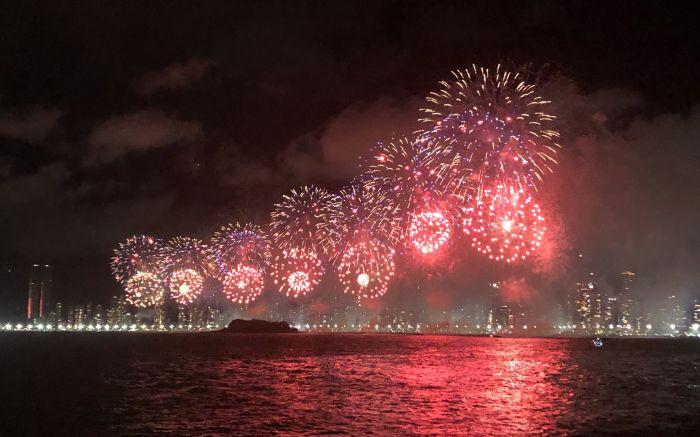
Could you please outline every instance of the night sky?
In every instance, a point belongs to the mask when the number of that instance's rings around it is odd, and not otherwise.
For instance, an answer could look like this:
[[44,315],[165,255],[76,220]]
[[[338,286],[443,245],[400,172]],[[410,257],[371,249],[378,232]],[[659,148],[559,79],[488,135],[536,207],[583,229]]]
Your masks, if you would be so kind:
[[[265,222],[274,202],[289,189],[309,182],[336,190],[357,172],[356,157],[378,140],[413,132],[424,96],[454,69],[470,65],[531,64],[548,72],[551,79],[543,91],[561,117],[562,147],[559,170],[544,182],[541,202],[550,214],[552,247],[537,264],[510,271],[502,271],[463,249],[453,248],[448,262],[428,274],[436,280],[430,303],[447,305],[491,279],[513,278],[518,294],[557,298],[580,268],[595,270],[614,286],[615,274],[625,269],[639,272],[638,292],[658,296],[677,294],[690,297],[700,294],[700,87],[700,39],[695,15],[680,7],[671,10],[668,3],[596,2],[287,2],[23,2],[5,2],[0,14],[0,265],[3,270],[0,316],[15,315],[25,297],[28,266],[36,262],[53,264],[56,298],[73,302],[104,301],[120,289],[109,273],[108,259],[116,243],[135,233],[151,233],[166,238],[184,234],[206,238],[218,227],[231,219]],[[398,276],[394,295],[415,276],[430,268],[422,267]]]

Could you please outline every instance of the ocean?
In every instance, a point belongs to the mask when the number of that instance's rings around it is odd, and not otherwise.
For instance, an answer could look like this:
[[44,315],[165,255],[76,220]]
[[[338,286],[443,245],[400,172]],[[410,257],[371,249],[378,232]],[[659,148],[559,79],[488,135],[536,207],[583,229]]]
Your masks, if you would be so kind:
[[603,348],[593,348],[590,339],[505,338],[362,334],[279,334],[251,335],[215,333],[185,334],[61,333],[0,333],[0,435],[354,435],[640,435],[698,435],[700,428],[700,342],[696,339],[606,339]]

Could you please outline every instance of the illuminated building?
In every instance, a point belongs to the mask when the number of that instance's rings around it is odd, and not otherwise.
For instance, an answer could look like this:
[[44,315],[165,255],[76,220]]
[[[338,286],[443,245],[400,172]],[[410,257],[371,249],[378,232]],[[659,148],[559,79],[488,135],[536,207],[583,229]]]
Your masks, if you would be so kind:
[[700,303],[696,300],[694,303],[692,311],[692,319],[693,323],[700,323]]
[[52,270],[50,265],[46,264],[34,264],[31,269],[30,274],[28,287],[27,310],[27,320],[32,321],[37,320],[41,321],[46,317],[50,303],[52,286]]
[[589,331],[599,329],[604,326],[605,322],[604,318],[603,305],[604,296],[595,273],[589,273],[589,277],[585,281],[577,282],[575,290],[575,323],[582,329]]
[[92,321],[96,324],[103,324],[104,320],[103,308],[101,304],[95,305],[95,309]]
[[63,306],[62,302],[57,302],[55,308],[55,313],[56,323],[59,324],[63,324],[64,322]]
[[675,295],[669,295],[664,301],[660,310],[661,320],[661,331],[673,334],[681,332],[688,327],[688,320],[687,315],[679,298]]
[[177,322],[178,327],[182,328],[187,327],[190,323],[189,313],[184,305],[178,305],[177,315],[177,319],[176,324]]
[[630,271],[625,271],[620,274],[622,279],[622,288],[617,297],[618,319],[616,324],[617,324],[623,327],[632,325],[634,321],[633,319],[634,315],[633,284],[635,277],[635,273]]
[[619,324],[619,316],[618,297],[613,295],[609,295],[604,298],[603,313],[603,320],[605,324],[609,326],[612,325],[613,327]]
[[207,318],[206,323],[208,327],[219,328],[223,327],[224,323],[223,322],[223,315],[221,311],[217,308],[207,307]]

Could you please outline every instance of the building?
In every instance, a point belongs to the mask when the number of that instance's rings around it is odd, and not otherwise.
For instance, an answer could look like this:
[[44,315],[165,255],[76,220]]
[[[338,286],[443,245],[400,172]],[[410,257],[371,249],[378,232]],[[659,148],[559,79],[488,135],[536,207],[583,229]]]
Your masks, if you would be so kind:
[[28,287],[27,310],[27,320],[31,322],[35,321],[43,321],[47,316],[51,298],[52,284],[52,269],[50,265],[46,264],[35,264],[31,267]]
[[575,287],[574,298],[575,310],[574,321],[576,325],[582,329],[587,330],[599,329],[605,325],[605,317],[604,306],[605,294],[601,288],[595,273],[589,273],[588,279],[577,283]]
[[685,330],[688,326],[688,318],[682,302],[676,295],[669,295],[664,301],[661,308],[661,331],[673,334]]
[[622,286],[617,296],[617,319],[615,324],[624,327],[632,326],[634,324],[635,302],[633,292],[633,285],[636,273],[629,271],[625,271],[620,274],[622,282]]

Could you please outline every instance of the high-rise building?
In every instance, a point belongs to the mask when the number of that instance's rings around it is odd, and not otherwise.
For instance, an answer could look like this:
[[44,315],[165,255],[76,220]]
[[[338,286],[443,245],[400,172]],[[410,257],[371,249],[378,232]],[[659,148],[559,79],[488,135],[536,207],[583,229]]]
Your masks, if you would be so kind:
[[34,264],[30,271],[28,290],[27,307],[27,321],[42,320],[47,316],[50,303],[52,287],[52,270],[50,265],[46,264]]
[[63,324],[64,322],[63,306],[62,302],[57,302],[55,307],[56,321],[57,324]]
[[622,285],[621,289],[617,297],[618,319],[616,324],[624,327],[633,325],[634,321],[635,305],[633,293],[633,285],[636,273],[629,271],[621,272]]
[[683,330],[688,327],[688,321],[686,312],[680,299],[675,295],[671,295],[666,298],[663,303],[661,309],[661,322],[662,330],[673,333]]
[[604,326],[604,312],[603,310],[604,294],[600,286],[595,273],[589,273],[589,277],[585,281],[577,282],[575,290],[575,322],[582,328],[588,330],[595,328],[600,328]]

